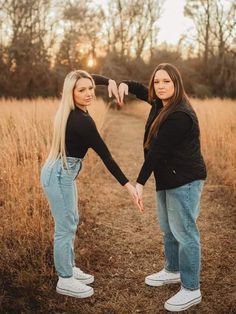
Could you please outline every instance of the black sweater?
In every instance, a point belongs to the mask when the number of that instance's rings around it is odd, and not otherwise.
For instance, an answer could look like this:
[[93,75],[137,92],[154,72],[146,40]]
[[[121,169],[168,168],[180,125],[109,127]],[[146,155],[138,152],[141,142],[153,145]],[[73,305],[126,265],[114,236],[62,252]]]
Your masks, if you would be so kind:
[[[195,180],[206,178],[206,169],[204,161],[200,151],[199,128],[197,117],[192,107],[185,103],[180,103],[161,125],[158,132],[152,141],[149,149],[144,150],[145,159],[137,179],[137,182],[144,185],[150,176],[153,171],[156,182],[156,190],[162,190],[175,188]],[[152,123],[159,113],[163,106],[160,99],[156,99],[151,105],[152,106],[147,121],[145,128],[144,141],[145,143]],[[129,92],[134,94],[140,99],[148,102],[148,89],[144,86],[134,81],[122,81],[129,86]]]
[[[75,109],[70,112],[67,122],[66,131],[66,137],[65,142],[66,144],[67,156],[74,157],[83,158],[86,154],[89,148],[92,148],[100,157],[107,168],[111,173],[117,180],[121,185],[125,185],[128,181],[128,180],[115,161],[112,157],[106,145],[100,135],[98,131],[94,121],[87,111],[85,112],[76,106]],[[103,77],[94,75],[93,77],[97,85],[108,85],[108,79]]]

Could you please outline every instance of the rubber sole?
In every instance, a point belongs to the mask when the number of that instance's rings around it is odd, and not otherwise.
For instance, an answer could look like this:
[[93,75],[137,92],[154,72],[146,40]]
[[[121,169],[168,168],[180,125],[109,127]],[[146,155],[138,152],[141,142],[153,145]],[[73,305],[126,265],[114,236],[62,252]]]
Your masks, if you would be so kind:
[[168,284],[180,283],[180,277],[179,279],[165,280],[162,281],[158,280],[153,280],[146,278],[145,279],[145,284],[149,285],[150,286],[162,286]]
[[196,305],[200,303],[202,299],[202,297],[198,297],[200,298],[197,298],[185,304],[183,304],[176,306],[178,305],[173,305],[166,302],[164,305],[164,308],[169,311],[173,312],[177,312],[186,310],[192,306]]
[[91,296],[94,294],[94,290],[92,287],[89,291],[78,293],[79,292],[74,292],[70,290],[62,289],[57,287],[56,290],[57,293],[64,295],[73,297],[78,298],[86,298]]

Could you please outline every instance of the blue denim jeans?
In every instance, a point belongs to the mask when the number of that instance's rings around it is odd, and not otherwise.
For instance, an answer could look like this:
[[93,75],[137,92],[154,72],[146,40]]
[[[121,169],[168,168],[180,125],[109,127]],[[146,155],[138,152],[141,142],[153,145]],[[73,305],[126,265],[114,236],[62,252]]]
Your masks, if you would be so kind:
[[157,202],[158,218],[160,227],[164,234],[165,266],[165,270],[173,272],[180,272],[181,282],[182,286],[188,289],[194,290],[199,288],[200,274],[200,238],[198,228],[196,223],[200,210],[200,199],[204,181],[202,180],[197,180],[174,189],[162,190],[157,192]]
[[74,247],[74,243],[77,227],[79,221],[78,206],[78,199],[76,182],[76,178],[82,166],[82,159],[67,156],[68,170],[62,166],[62,162],[60,158],[51,166],[45,163],[41,171],[41,184],[48,201],[54,221],[55,228],[54,233],[54,261],[56,270],[59,276],[64,277],[70,277],[74,274],[72,268],[75,264]]

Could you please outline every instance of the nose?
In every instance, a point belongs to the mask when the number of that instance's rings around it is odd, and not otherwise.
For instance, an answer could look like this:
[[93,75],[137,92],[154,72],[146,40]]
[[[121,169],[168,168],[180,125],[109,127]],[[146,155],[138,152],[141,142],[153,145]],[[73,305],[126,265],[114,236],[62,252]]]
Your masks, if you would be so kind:
[[162,89],[164,87],[164,83],[162,82],[160,82],[158,86],[158,89]]
[[86,96],[92,97],[93,93],[93,91],[89,89],[88,89],[86,93]]

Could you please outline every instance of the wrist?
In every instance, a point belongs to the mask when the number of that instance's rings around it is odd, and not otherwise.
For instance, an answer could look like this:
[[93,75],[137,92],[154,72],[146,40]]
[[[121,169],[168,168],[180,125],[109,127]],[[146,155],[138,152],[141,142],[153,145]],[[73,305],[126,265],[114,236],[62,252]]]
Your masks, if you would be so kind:
[[123,186],[126,187],[128,189],[130,187],[131,183],[129,181]]

